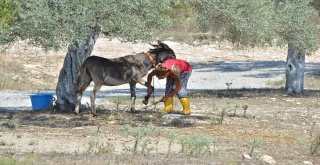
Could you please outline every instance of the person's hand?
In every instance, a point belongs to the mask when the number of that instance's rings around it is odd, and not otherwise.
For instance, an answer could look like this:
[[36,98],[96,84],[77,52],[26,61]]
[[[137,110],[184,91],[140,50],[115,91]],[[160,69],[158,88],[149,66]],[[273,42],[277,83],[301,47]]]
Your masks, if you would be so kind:
[[168,96],[164,96],[160,101],[161,102],[165,102],[168,98]]

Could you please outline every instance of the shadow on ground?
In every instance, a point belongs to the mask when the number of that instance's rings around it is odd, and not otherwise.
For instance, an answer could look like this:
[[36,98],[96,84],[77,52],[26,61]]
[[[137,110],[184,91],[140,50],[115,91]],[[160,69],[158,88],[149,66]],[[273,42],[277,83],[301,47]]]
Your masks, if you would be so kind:
[[[57,111],[52,110],[36,111],[12,111],[8,112],[2,111],[0,114],[0,127],[15,128],[21,126],[32,126],[56,128],[72,128],[88,126],[99,126],[99,124],[111,122],[120,125],[129,124],[135,126],[140,126],[148,123],[152,123],[155,125],[164,127],[168,126],[173,127],[195,127],[194,123],[203,122],[210,120],[207,114],[200,114],[188,116],[184,116],[181,120],[169,119],[171,120],[163,120],[162,116],[158,109],[153,109],[145,110],[141,109],[133,113],[127,110],[111,110],[116,108],[112,107],[99,106],[97,109],[97,117],[93,117],[90,113],[90,108],[82,109],[80,115],[77,116],[73,114],[65,113],[60,113]],[[260,98],[265,99],[265,97],[273,97],[318,98],[320,90],[305,90],[303,95],[299,96],[291,96],[286,94],[284,89],[231,89],[227,90],[190,90],[190,98],[225,98],[240,99],[244,97],[249,98]],[[173,112],[177,114],[181,112]],[[129,96],[127,100],[130,100]]]
[[[272,76],[270,75],[275,75],[275,76],[283,74],[285,74],[284,71],[286,63],[287,62],[281,61],[234,61],[230,62],[218,61],[220,62],[200,63],[191,63],[193,67],[193,69],[197,71],[198,72],[226,72],[224,73],[231,72],[246,72],[263,69],[265,70],[269,70],[271,74],[261,74],[251,75],[252,77],[261,78],[267,78]],[[320,63],[308,62],[306,63],[306,67],[305,74],[308,76],[312,75],[319,76],[320,76]]]

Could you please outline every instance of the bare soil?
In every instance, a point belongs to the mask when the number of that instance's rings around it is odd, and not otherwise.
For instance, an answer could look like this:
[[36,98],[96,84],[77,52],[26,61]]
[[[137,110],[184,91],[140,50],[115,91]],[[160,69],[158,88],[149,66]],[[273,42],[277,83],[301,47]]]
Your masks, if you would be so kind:
[[[205,74],[200,70],[212,66],[219,66],[221,75],[216,81],[212,80],[204,87],[213,87],[209,89],[205,88],[201,89],[202,84],[196,85],[196,80],[189,82],[195,86],[190,89],[192,115],[188,116],[179,116],[181,109],[179,100],[175,99],[174,115],[169,116],[169,120],[159,112],[164,107],[161,103],[155,106],[146,107],[141,104],[142,97],[137,99],[137,113],[130,113],[127,108],[130,100],[127,96],[104,96],[100,98],[97,117],[92,117],[88,109],[84,109],[79,116],[57,113],[54,109],[45,111],[32,111],[28,109],[22,111],[17,108],[13,111],[0,112],[0,157],[5,157],[16,160],[23,164],[186,164],[269,164],[261,160],[262,155],[268,155],[274,158],[277,164],[320,164],[320,159],[317,147],[320,145],[319,110],[320,103],[319,88],[307,87],[303,96],[289,96],[283,92],[283,83],[276,87],[264,83],[259,86],[259,81],[265,78],[267,82],[280,81],[278,76],[273,77],[274,70],[270,69],[269,75],[255,73],[250,76],[244,73],[239,64],[243,64],[243,68],[253,67],[257,69],[284,62],[286,52],[282,50],[271,49],[238,51],[216,45],[196,46],[166,42],[180,57],[194,64],[194,68],[199,70],[198,76]],[[6,58],[15,60],[23,65],[21,74],[17,75],[16,81],[22,81],[27,78],[31,82],[30,89],[35,90],[54,89],[65,52],[52,52],[44,53],[38,49],[26,47],[26,51],[22,52],[20,47],[14,47],[7,54],[3,54]],[[145,44],[135,44],[123,43],[101,39],[94,50],[94,54],[109,57],[116,57],[134,52],[147,51],[149,46]],[[132,153],[136,141],[132,130],[147,128],[150,124],[161,130],[158,134],[146,135],[139,139],[136,152]],[[183,147],[181,138],[196,137],[209,137],[215,139],[214,144],[199,143]],[[315,56],[309,56],[306,61],[311,64],[308,75],[317,77],[319,62]],[[233,79],[231,88],[227,89],[226,82],[231,82],[226,77],[235,77],[240,74],[244,81]],[[197,145],[204,149],[198,154],[194,153]],[[256,81],[257,86],[249,85],[246,81]],[[243,158],[244,154],[251,155],[252,160]],[[35,88],[32,84],[46,84]],[[223,84],[215,88],[214,83],[219,83]],[[37,54],[27,54],[36,50]],[[129,125],[127,132],[122,130]],[[7,89],[0,92],[7,93]],[[160,97],[156,96],[155,101]]]

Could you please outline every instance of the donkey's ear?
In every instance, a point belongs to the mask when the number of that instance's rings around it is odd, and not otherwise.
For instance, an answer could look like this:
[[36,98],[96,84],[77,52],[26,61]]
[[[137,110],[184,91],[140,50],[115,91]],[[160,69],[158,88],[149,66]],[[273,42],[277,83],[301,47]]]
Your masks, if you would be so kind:
[[166,44],[161,42],[160,44],[159,42],[159,47],[161,47],[167,50],[171,50],[167,44],[166,46]]

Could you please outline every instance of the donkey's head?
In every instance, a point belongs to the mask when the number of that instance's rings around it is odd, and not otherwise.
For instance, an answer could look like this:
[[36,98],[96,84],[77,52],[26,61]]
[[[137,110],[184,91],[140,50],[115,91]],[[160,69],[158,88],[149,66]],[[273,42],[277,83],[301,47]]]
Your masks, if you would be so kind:
[[151,53],[154,57],[154,59],[156,63],[157,64],[161,63],[169,59],[174,59],[176,58],[175,53],[169,46],[160,41],[157,42],[159,43],[155,45],[153,44],[149,44],[151,45],[155,48],[154,49],[150,49],[150,55]]

